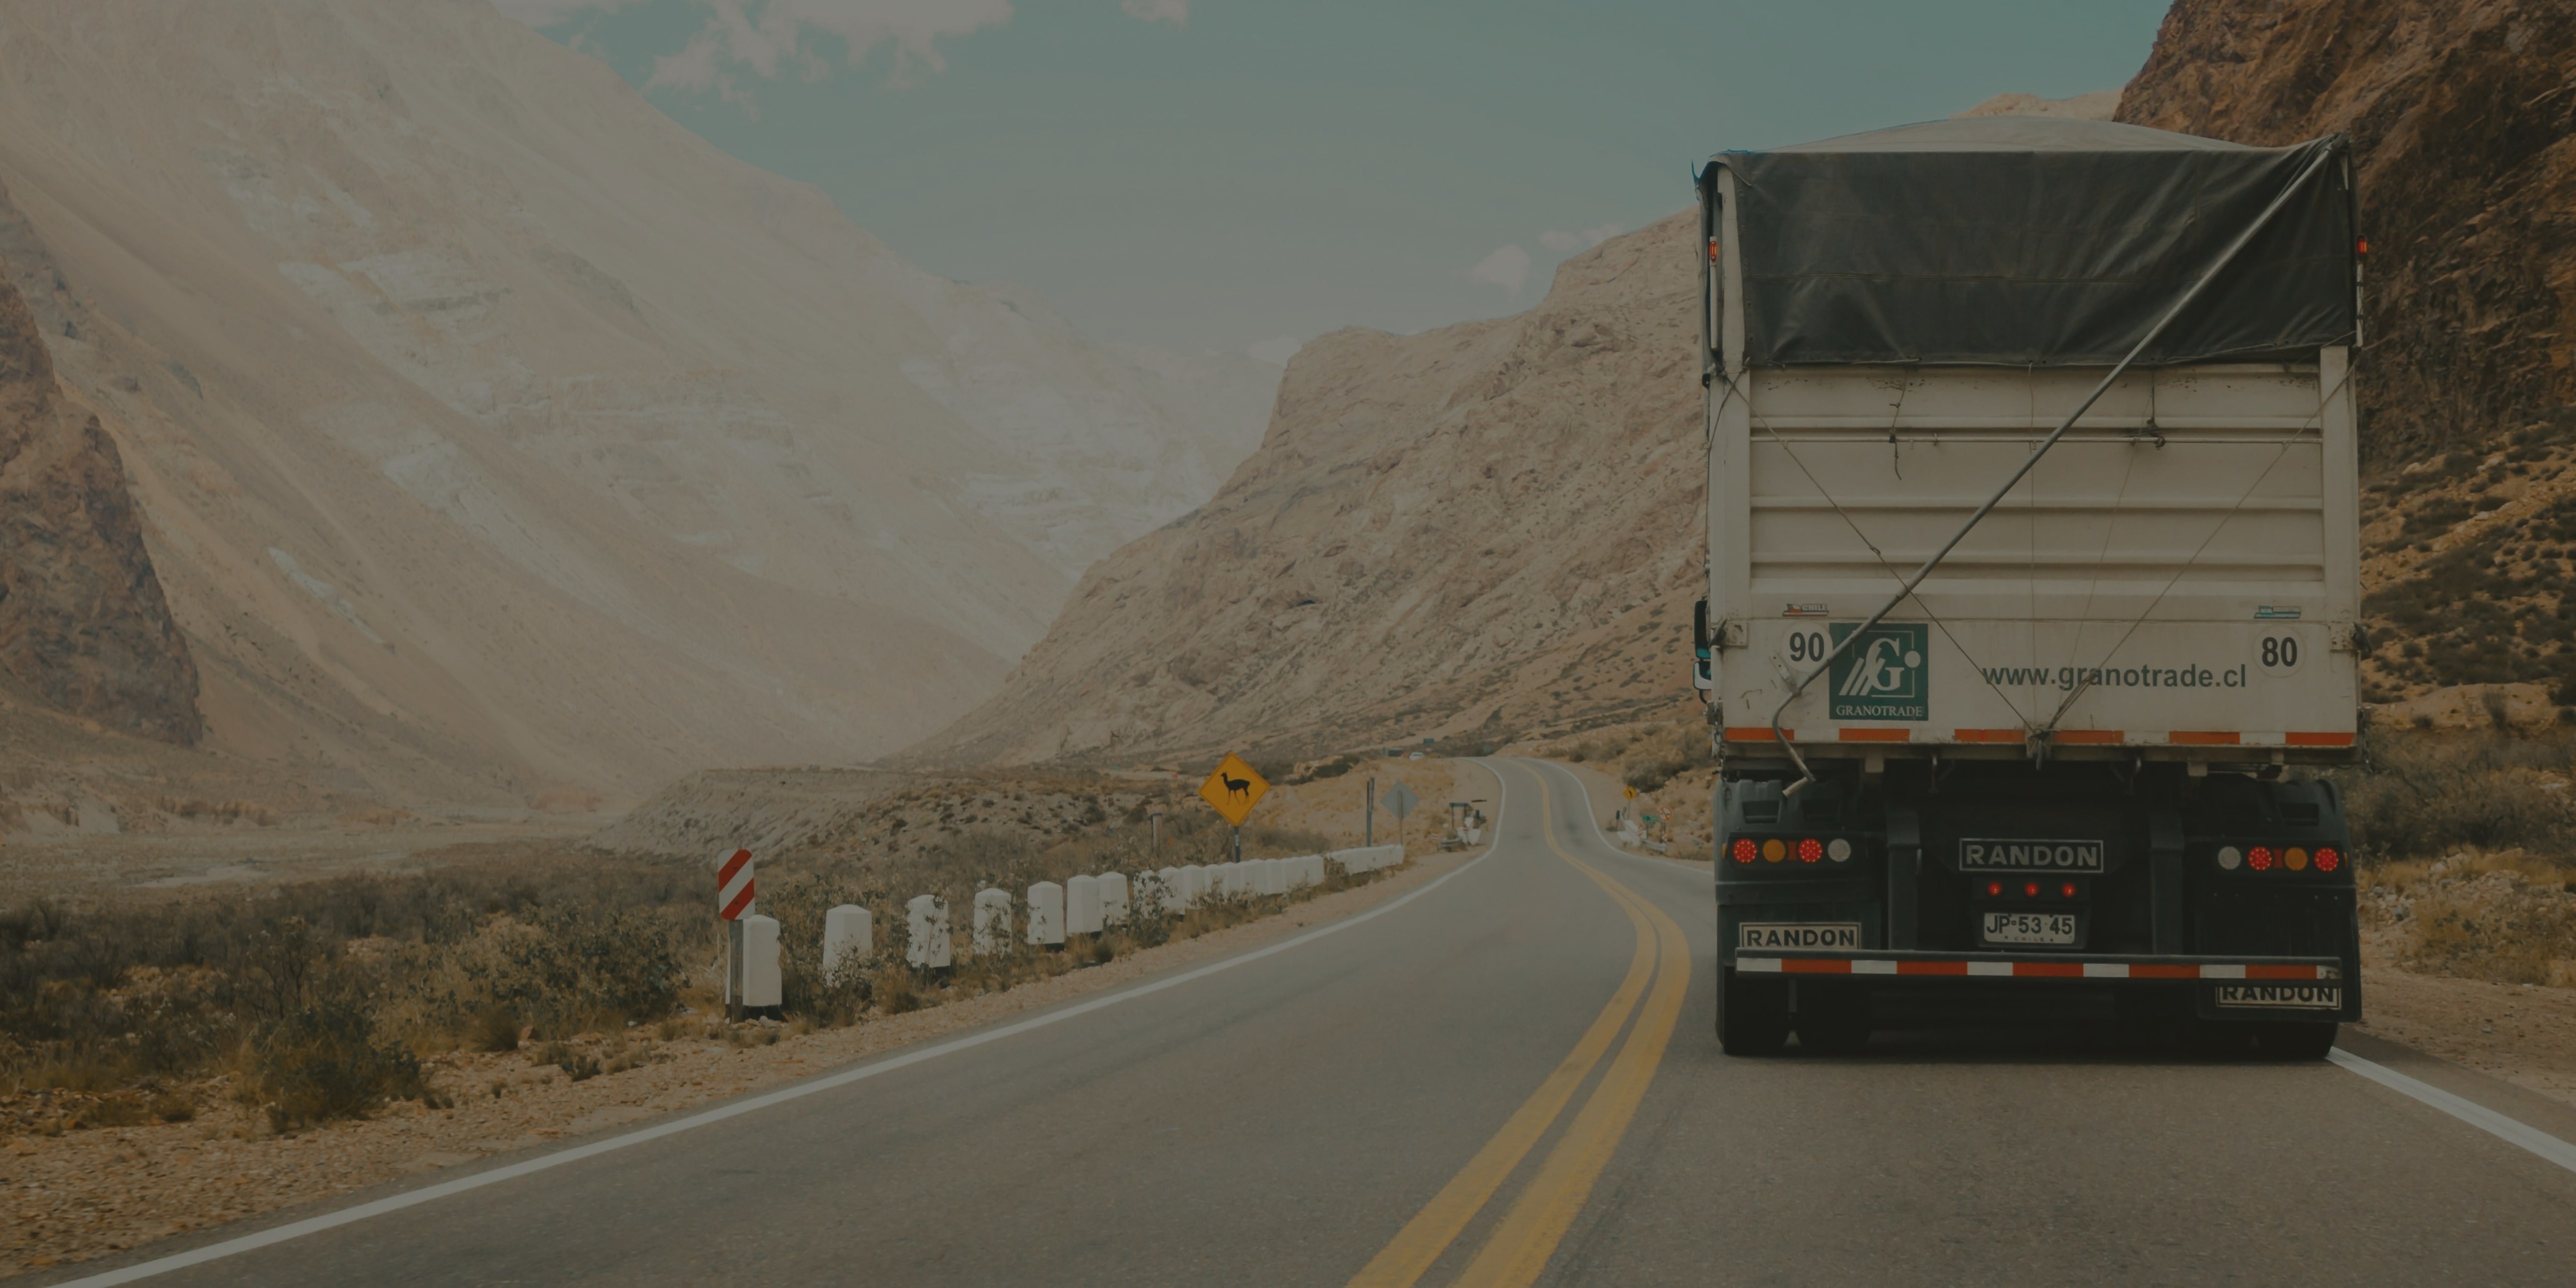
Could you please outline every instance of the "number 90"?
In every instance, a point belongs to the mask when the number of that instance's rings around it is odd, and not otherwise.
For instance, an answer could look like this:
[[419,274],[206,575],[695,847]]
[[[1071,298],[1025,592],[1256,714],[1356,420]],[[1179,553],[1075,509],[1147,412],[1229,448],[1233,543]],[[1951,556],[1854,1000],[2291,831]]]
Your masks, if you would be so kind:
[[1791,631],[1789,638],[1789,657],[1791,661],[1810,664],[1822,662],[1829,652],[1825,634],[1819,631]]

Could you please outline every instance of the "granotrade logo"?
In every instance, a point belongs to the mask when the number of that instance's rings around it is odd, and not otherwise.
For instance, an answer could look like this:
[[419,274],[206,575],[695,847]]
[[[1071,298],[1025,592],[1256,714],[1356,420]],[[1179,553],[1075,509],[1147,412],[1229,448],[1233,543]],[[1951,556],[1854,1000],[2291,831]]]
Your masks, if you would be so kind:
[[[1920,623],[1882,623],[1836,654],[1831,670],[1830,719],[1928,721],[1928,625]],[[1833,643],[1841,646],[1857,627],[1855,623],[1831,624]]]
[[2101,873],[2104,869],[2104,843],[2098,840],[2052,840],[1963,838],[1959,843],[1959,865],[1961,872],[2032,872]]

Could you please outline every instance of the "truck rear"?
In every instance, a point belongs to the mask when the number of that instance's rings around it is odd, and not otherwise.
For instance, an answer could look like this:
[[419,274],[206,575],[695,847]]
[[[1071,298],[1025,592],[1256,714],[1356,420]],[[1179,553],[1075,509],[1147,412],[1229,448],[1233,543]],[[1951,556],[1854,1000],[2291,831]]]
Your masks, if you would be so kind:
[[1730,1053],[1857,1049],[1873,1029],[2004,1019],[2170,1024],[2209,1046],[2284,1058],[2319,1058],[2360,1007],[2353,860],[2337,790],[2296,768],[2346,763],[2358,754],[2358,460],[2351,365],[2359,337],[2360,256],[2349,150],[2341,137],[2264,150],[2110,123],[2006,118],[1932,123],[1768,152],[1720,153],[1701,174],[1710,559],[1698,673],[1722,762],[1715,811],[1722,1042]]

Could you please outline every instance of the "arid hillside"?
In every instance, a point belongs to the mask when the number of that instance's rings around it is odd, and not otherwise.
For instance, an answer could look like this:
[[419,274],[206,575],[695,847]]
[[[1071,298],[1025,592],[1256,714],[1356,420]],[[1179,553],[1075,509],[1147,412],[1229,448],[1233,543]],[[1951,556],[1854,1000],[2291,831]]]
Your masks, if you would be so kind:
[[1349,329],[1312,342],[1291,361],[1263,447],[1194,515],[1123,548],[1086,575],[1053,629],[992,700],[918,752],[927,758],[1024,762],[1236,747],[1301,751],[1401,737],[1456,736],[1665,707],[1689,700],[1686,639],[1694,582],[1702,565],[1700,392],[1686,334],[1695,279],[1689,216],[1674,216],[1566,261],[1542,304],[1524,315],[1403,336]]
[[29,0],[0,7],[0,266],[24,294],[77,422],[93,416],[130,476],[141,537],[198,674],[206,747],[335,790],[397,801],[519,806],[559,788],[631,796],[704,764],[865,758],[934,730],[990,691],[1091,560],[1201,501],[1256,439],[1272,393],[1260,363],[1154,360],[1091,344],[1035,300],[946,281],[904,262],[811,189],[734,161],[662,115],[608,69],[481,4],[367,0],[183,0],[146,6]]

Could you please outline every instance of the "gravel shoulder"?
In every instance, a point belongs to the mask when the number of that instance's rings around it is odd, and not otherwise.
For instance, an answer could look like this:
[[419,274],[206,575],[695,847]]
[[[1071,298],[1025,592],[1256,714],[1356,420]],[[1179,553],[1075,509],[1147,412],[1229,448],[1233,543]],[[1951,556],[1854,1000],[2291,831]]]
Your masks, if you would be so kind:
[[1291,905],[1279,914],[1027,985],[842,1028],[799,1032],[791,1026],[745,1026],[754,1044],[708,1038],[693,1018],[690,1032],[663,1041],[647,1026],[611,1038],[588,1034],[575,1045],[611,1064],[633,1061],[635,1066],[577,1082],[522,1053],[448,1055],[433,1061],[433,1083],[455,1099],[447,1109],[401,1101],[369,1119],[286,1135],[272,1134],[262,1118],[211,1090],[197,1119],[184,1123],[12,1135],[0,1147],[0,1277],[82,1261],[193,1231],[501,1155],[542,1148],[774,1086],[1250,947],[1366,910],[1457,869],[1483,852],[1416,852],[1421,856],[1377,881]]

